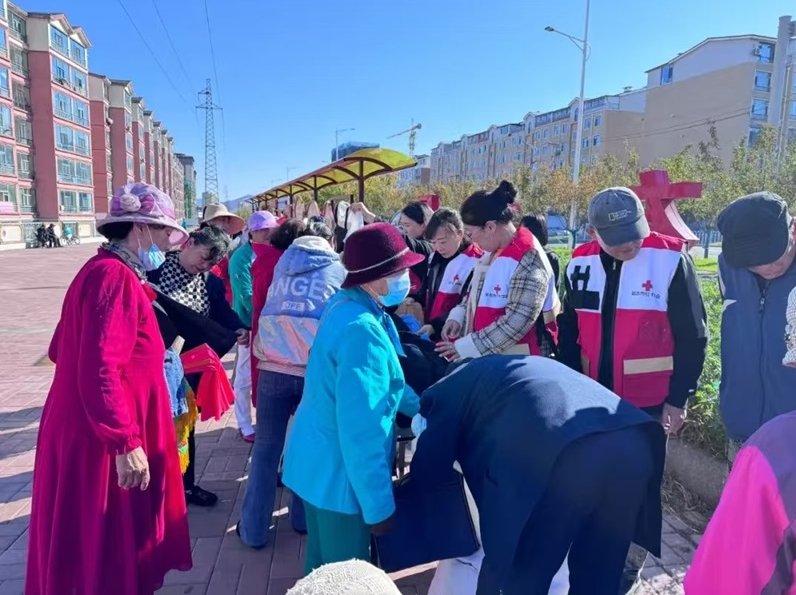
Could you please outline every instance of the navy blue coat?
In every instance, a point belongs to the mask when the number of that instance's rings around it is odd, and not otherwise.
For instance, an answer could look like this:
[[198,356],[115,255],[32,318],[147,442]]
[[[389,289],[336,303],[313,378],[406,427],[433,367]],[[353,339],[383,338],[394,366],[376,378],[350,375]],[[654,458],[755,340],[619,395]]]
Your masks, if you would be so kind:
[[420,484],[432,485],[436,478],[447,477],[454,462],[458,460],[479,511],[482,544],[493,568],[499,573],[506,572],[514,559],[520,536],[546,486],[547,480],[559,455],[568,445],[585,436],[641,425],[649,431],[656,467],[634,541],[659,557],[662,519],[660,490],[665,452],[665,436],[660,423],[589,378],[552,359],[541,357],[491,355],[473,360],[438,382],[422,394],[420,412],[427,421],[427,429],[420,435],[410,474]]

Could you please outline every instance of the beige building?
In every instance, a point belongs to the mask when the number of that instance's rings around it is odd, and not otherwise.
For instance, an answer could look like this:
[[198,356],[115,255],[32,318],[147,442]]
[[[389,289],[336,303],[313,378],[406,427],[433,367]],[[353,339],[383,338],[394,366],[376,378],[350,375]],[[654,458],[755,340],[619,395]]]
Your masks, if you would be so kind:
[[[710,140],[709,133],[711,126],[715,126],[722,156],[726,163],[731,157],[734,146],[744,138],[754,139],[761,125],[770,120],[772,108],[772,81],[775,57],[776,38],[753,35],[708,38],[665,63],[648,71],[646,111],[640,129],[628,139],[638,146],[642,165],[649,165],[658,159],[676,154],[686,146]],[[792,77],[789,77],[786,109],[783,113],[793,120],[796,116]]]

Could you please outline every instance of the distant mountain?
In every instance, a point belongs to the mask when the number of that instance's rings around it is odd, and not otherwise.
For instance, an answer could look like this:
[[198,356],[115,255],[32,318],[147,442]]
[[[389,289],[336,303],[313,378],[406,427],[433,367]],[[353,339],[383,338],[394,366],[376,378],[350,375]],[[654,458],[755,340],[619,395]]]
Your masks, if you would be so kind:
[[[235,212],[242,206],[246,204],[254,195],[246,195],[241,197],[227,201],[221,201],[227,207],[229,211]],[[249,209],[251,206],[249,202]]]

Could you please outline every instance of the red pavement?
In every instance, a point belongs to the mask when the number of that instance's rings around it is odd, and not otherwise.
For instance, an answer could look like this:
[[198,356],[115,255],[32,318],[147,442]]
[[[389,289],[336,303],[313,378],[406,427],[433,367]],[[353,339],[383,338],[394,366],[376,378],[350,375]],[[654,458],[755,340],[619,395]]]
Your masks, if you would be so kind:
[[[96,250],[96,246],[85,245],[58,249],[0,252],[0,389],[0,595],[19,595],[23,593],[28,520],[30,512],[31,480],[38,421],[52,375],[52,366],[47,358],[48,344],[58,319],[65,290],[79,268]],[[304,540],[290,529],[285,509],[277,505],[277,521],[270,540],[274,545],[257,552],[243,547],[233,531],[239,517],[251,446],[238,437],[234,417],[228,415],[220,421],[200,423],[197,429],[197,475],[199,484],[219,494],[219,505],[209,510],[191,508],[189,515],[193,547],[194,570],[186,573],[170,573],[160,594],[227,595],[233,594],[283,595],[301,575]],[[666,517],[663,560],[651,560],[644,572],[648,581],[637,595],[682,594],[681,580],[699,537],[675,517]],[[394,577],[403,594],[426,595],[433,573],[433,565],[410,570]]]

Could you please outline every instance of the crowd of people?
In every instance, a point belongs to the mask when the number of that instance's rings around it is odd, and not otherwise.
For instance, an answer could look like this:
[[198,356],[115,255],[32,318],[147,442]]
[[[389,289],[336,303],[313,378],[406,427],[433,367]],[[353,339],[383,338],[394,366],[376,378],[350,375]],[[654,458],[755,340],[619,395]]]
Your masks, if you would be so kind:
[[[194,426],[199,416],[220,415],[232,399],[241,439],[254,444],[237,537],[254,550],[267,547],[278,486],[291,491],[291,528],[306,535],[305,572],[291,593],[340,593],[339,580],[371,586],[378,595],[398,592],[388,579],[364,562],[383,563],[402,520],[423,510],[446,511],[447,485],[459,485],[470,506],[452,522],[473,527],[473,546],[445,543],[445,534],[423,546],[439,565],[430,593],[457,595],[623,595],[636,586],[647,554],[661,555],[661,489],[667,437],[680,431],[704,365],[707,346],[707,316],[696,271],[684,241],[651,231],[640,200],[629,188],[608,188],[591,198],[587,215],[588,242],[576,247],[564,271],[549,248],[544,214],[520,216],[516,189],[505,180],[496,189],[469,195],[458,210],[415,202],[404,206],[396,228],[357,202],[348,208],[364,225],[341,231],[336,217],[291,218],[257,210],[245,221],[221,205],[208,205],[199,228],[190,232],[175,221],[172,200],[157,188],[137,182],[118,189],[98,230],[107,240],[71,283],[49,351],[56,371],[41,420],[35,466],[26,589],[28,595],[154,594],[169,570],[188,570],[192,565],[186,506],[213,507],[218,497],[196,484]],[[795,419],[787,387],[796,379],[796,294],[792,295],[786,336],[786,308],[796,280],[794,228],[783,199],[762,192],[736,200],[718,218],[724,246],[719,266],[723,299],[721,404],[733,469],[724,497],[697,553],[685,585],[694,595],[786,592],[793,580],[794,467],[782,450]],[[399,434],[416,439],[410,474],[418,498],[434,500],[433,506],[396,498],[396,441]],[[219,359],[234,348],[236,360],[231,387]],[[419,518],[432,529],[440,518]]]

